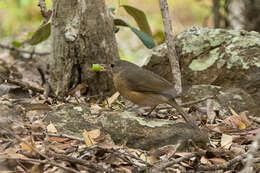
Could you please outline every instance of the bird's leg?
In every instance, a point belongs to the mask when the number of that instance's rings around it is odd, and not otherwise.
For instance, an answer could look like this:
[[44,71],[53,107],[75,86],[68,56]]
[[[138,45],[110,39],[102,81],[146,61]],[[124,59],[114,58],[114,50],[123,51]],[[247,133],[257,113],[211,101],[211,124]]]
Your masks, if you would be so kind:
[[156,105],[152,107],[148,114],[144,115],[146,116],[150,116],[150,115],[157,106],[158,105]]

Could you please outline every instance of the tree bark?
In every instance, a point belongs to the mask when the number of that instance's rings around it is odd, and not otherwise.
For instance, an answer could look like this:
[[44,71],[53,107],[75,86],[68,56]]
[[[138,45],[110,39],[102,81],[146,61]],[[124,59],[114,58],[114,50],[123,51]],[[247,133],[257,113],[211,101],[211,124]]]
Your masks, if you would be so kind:
[[219,28],[220,26],[221,17],[219,9],[220,9],[220,4],[219,0],[213,0],[213,5],[212,9],[214,16],[214,26],[215,28]]
[[51,66],[50,82],[52,90],[58,95],[61,96],[65,95],[70,89],[76,87],[77,84],[83,83],[88,86],[88,95],[94,95],[110,92],[114,89],[112,81],[106,73],[96,72],[91,71],[91,66],[96,63],[107,64],[119,58],[118,51],[113,29],[113,21],[109,14],[108,10],[106,9],[104,0],[54,0],[53,3],[52,31],[53,45],[53,59],[54,61]]

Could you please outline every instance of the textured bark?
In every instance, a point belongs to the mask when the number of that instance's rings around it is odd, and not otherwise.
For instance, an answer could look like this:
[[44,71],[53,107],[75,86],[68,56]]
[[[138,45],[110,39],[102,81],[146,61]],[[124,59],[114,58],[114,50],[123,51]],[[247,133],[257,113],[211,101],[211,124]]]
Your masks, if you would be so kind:
[[218,0],[213,0],[213,6],[212,10],[214,15],[214,26],[215,28],[219,28],[220,27],[220,23],[221,17],[219,9],[220,9],[220,1]]
[[104,73],[90,71],[93,63],[101,63],[105,64],[119,58],[116,42],[113,30],[113,23],[108,11],[105,6],[104,0],[54,0],[53,5],[52,32],[53,42],[53,57],[54,61],[52,65],[50,81],[51,86],[54,92],[59,95],[63,95],[78,84],[83,83],[88,85],[88,95],[94,95],[109,92],[113,89],[113,84],[111,79]]
[[260,8],[260,1],[258,0],[230,0],[228,1],[227,2],[227,7],[228,7],[227,11],[229,18],[230,24],[233,29],[242,29],[250,31],[255,31],[260,32],[260,12],[259,14]]

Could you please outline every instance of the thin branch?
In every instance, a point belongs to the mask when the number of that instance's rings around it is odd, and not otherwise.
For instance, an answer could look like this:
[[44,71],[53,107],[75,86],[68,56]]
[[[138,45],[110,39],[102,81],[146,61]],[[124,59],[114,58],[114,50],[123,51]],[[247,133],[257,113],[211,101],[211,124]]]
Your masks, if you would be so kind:
[[196,156],[196,154],[192,153],[193,154],[189,154],[181,157],[177,159],[172,160],[165,162],[160,163],[156,165],[154,165],[156,166],[149,171],[152,173],[157,173],[162,171],[166,168],[174,164],[175,164],[191,159],[191,158]]
[[48,22],[49,21],[52,14],[52,11],[50,10],[47,11],[45,0],[39,0],[38,6],[40,7],[42,16],[44,19],[42,23],[42,25]]
[[182,92],[182,88],[181,75],[179,64],[177,53],[175,48],[175,44],[174,39],[172,25],[169,13],[168,8],[167,0],[159,0],[160,6],[161,11],[163,20],[164,28],[165,39],[167,46],[167,53],[171,67],[174,79],[175,79],[176,83],[175,82],[175,87],[178,93],[180,93]]
[[200,166],[199,165],[198,170],[203,171],[212,171],[226,169],[231,167],[235,165],[235,163],[237,163],[243,160],[247,155],[247,153],[243,153],[245,154],[242,154],[232,159],[225,163],[211,166]]
[[0,126],[0,128],[6,131],[12,135],[18,142],[26,144],[30,149],[44,158],[48,161],[48,163],[54,166],[56,166],[68,171],[76,172],[76,173],[79,171],[76,171],[73,169],[65,167],[60,164],[56,163],[55,161],[50,159],[47,155],[41,152],[37,149],[31,145],[31,144],[24,140],[20,137],[18,135],[14,135],[16,134],[12,131],[6,128]]
[[63,166],[63,165],[58,163],[52,162],[47,161],[49,160],[41,160],[26,158],[21,158],[5,157],[1,157],[2,159],[15,160],[22,162],[32,163],[33,164],[37,163],[44,164],[50,164],[57,167],[61,168],[67,171],[72,172],[78,173],[79,172],[71,168]]
[[22,53],[26,53],[31,55],[34,54],[40,56],[45,56],[50,54],[50,52],[40,52],[30,51],[18,49],[12,46],[0,44],[0,48],[5,49],[11,50],[12,51],[16,51]]
[[260,142],[260,131],[259,129],[255,140],[251,145],[248,152],[246,160],[246,164],[243,170],[239,172],[242,173],[249,173],[254,172],[253,169],[254,158],[254,154],[256,154],[259,148]]
[[[37,93],[44,94],[44,89],[38,88],[33,86],[28,83],[20,81],[18,81],[11,79],[10,78],[6,79],[0,76],[0,78],[1,78],[7,82],[5,83],[8,83],[16,85],[22,87],[20,88],[28,89],[32,90],[32,91]],[[53,94],[49,93],[48,97],[49,96],[53,98],[55,98],[57,97]]]

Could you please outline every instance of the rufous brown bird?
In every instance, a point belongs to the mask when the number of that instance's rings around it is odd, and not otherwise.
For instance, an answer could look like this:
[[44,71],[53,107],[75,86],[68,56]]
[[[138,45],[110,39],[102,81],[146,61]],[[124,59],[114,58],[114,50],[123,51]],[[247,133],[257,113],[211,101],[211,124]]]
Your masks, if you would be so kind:
[[186,122],[191,122],[187,116],[187,115],[174,99],[180,97],[175,89],[173,84],[168,81],[160,76],[148,70],[142,68],[134,64],[127,61],[121,60],[117,60],[116,62],[110,65],[112,69],[113,80],[115,87],[123,97],[131,101],[136,104],[146,106],[151,106],[152,108],[149,114],[154,110],[157,105],[162,103],[166,103],[170,105],[176,109],[182,116]]

